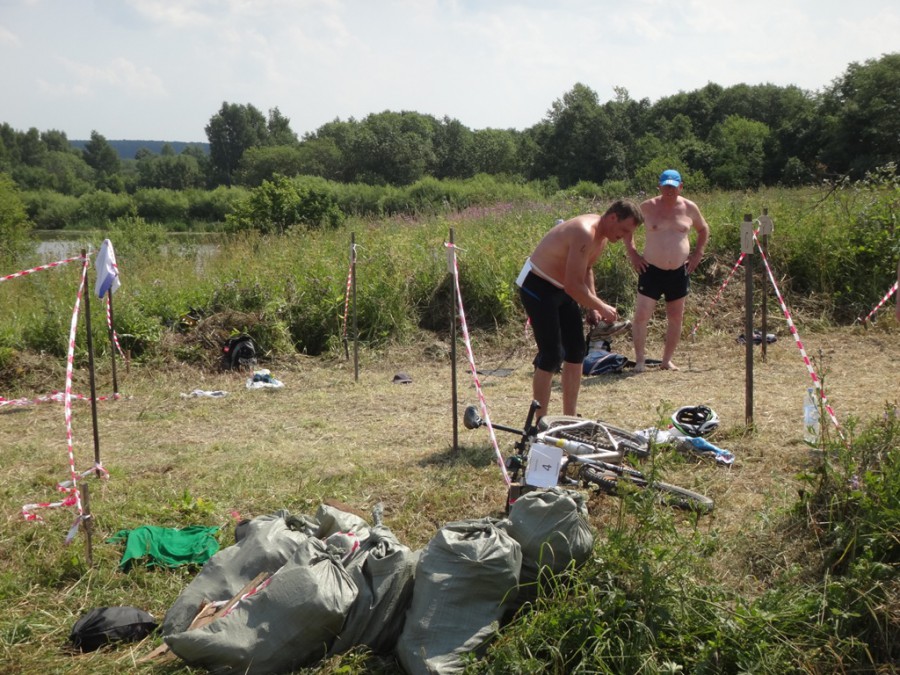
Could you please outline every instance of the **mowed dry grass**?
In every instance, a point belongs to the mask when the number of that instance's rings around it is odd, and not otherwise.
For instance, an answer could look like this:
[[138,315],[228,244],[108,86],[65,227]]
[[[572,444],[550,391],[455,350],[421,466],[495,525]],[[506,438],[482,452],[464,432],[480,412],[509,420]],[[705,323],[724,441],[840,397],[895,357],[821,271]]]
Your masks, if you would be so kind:
[[[244,374],[142,366],[119,371],[120,401],[100,403],[97,411],[101,458],[112,477],[107,481],[91,480],[92,509],[95,515],[94,586],[115,575],[120,550],[101,541],[116,530],[144,525],[182,526],[194,521],[190,506],[200,499],[209,509],[196,511],[197,521],[231,526],[236,517],[251,517],[284,508],[295,513],[313,513],[324,498],[336,498],[363,512],[383,502],[386,522],[412,548],[422,547],[440,526],[451,520],[502,515],[506,490],[485,429],[469,431],[461,426],[464,406],[478,402],[463,345],[458,350],[459,449],[454,452],[450,362],[445,352],[426,340],[376,352],[361,350],[359,381],[354,380],[353,363],[337,357],[299,358],[288,362],[262,363],[286,384],[280,391],[247,390]],[[797,473],[811,466],[814,458],[802,440],[802,398],[811,381],[798,349],[782,323],[769,329],[780,334],[763,359],[755,347],[753,431],[745,427],[745,349],[727,332],[705,333],[681,345],[677,360],[682,370],[614,374],[584,379],[579,412],[632,430],[652,426],[681,405],[710,404],[723,423],[713,441],[738,457],[730,470],[702,461],[662,458],[663,479],[714,497],[717,509],[698,526],[720,535],[721,582],[752,592],[757,581],[790,560],[790,551],[751,555],[755,538],[766,538],[772,520],[797,500]],[[44,510],[45,525],[24,522],[19,511],[24,503],[58,499],[54,482],[68,478],[64,416],[60,403],[0,409],[0,452],[4,525],[0,541],[0,571],[18,575],[37,550],[55,551],[71,521],[71,511]],[[874,329],[843,328],[802,335],[806,349],[825,381],[828,399],[842,424],[851,418],[872,419],[900,401],[900,332],[891,320]],[[492,421],[512,426],[522,424],[530,398],[532,348],[525,335],[473,337],[478,370],[513,368],[509,376],[480,376]],[[135,604],[161,617],[187,579],[175,576],[166,593],[123,592],[121,584],[103,593],[82,589],[73,604],[69,588],[42,589],[39,577],[28,582],[57,646],[81,611],[104,604]],[[94,452],[89,405],[77,401],[72,418],[77,469],[90,469]],[[619,509],[617,499],[601,497],[590,500],[591,518],[600,534]],[[195,389],[228,391],[222,399],[181,397]],[[97,393],[108,393],[110,373],[101,362]],[[497,431],[501,452],[509,454],[514,437]],[[392,384],[393,375],[402,370],[413,378],[411,385]],[[612,347],[630,356],[629,340],[618,338]],[[650,357],[660,350],[658,326],[654,326]],[[550,413],[561,413],[559,390],[554,391]],[[82,391],[87,380],[81,372],[76,390]],[[59,389],[63,383],[46,382],[46,390]]]
[[[430,481],[454,483],[464,468],[447,464],[454,459],[450,362],[430,341],[376,353],[361,352],[359,382],[354,381],[353,363],[335,358],[303,358],[290,363],[265,363],[287,386],[277,391],[247,390],[243,373],[206,373],[188,368],[160,371],[146,366],[118,372],[123,401],[98,405],[101,456],[113,479],[101,485],[96,504],[98,519],[104,519],[102,496],[116,493],[118,484],[138,489],[141,476],[168,475],[172,490],[186,491],[242,513],[254,514],[272,506],[291,508],[328,496],[303,487],[323,483],[340,494],[333,495],[365,511],[378,499],[412,493]],[[677,356],[681,370],[595,376],[584,379],[578,412],[631,429],[649,427],[681,405],[708,404],[716,410],[723,424],[713,441],[735,452],[738,460],[730,471],[704,464],[684,466],[679,482],[716,498],[719,525],[733,519],[746,524],[746,516],[771,501],[782,504],[792,491],[790,476],[808,464],[810,453],[802,441],[802,397],[811,380],[796,343],[778,326],[780,336],[762,361],[760,347],[754,348],[753,433],[746,431],[745,349],[728,334],[705,335],[683,343]],[[845,328],[802,336],[805,348],[825,382],[827,397],[842,424],[851,417],[866,419],[882,413],[886,403],[897,404],[900,379],[900,347],[896,330]],[[34,482],[34,476],[66,478],[68,470],[62,405],[53,403],[6,409],[0,415],[0,447],[20,456],[4,459],[8,480],[21,486]],[[512,368],[509,377],[479,376],[493,422],[521,426],[530,398],[532,348],[522,336],[500,342],[475,338],[474,353],[478,369]],[[482,510],[502,503],[504,488],[499,470],[493,464],[487,430],[469,431],[461,426],[464,405],[478,402],[462,344],[458,350],[459,441],[467,461],[484,476]],[[76,401],[73,416],[77,469],[89,468],[94,454],[89,406]],[[195,389],[229,391],[224,399],[186,399],[181,396]],[[372,473],[388,484],[342,483],[334,478]],[[400,370],[412,375],[413,384],[393,385],[391,377]],[[235,483],[262,487],[261,493],[244,493],[227,487]],[[497,431],[501,451],[508,453],[514,437]],[[628,339],[617,338],[612,348],[630,356]],[[108,373],[97,375],[100,395],[109,387]],[[555,390],[549,413],[561,413],[559,392]],[[427,529],[409,534],[426,539],[432,532]],[[487,514],[474,510],[455,517],[475,517]],[[14,521],[17,503],[6,504]],[[403,508],[385,501],[389,513]],[[27,501],[41,501],[32,489]],[[660,346],[651,339],[651,355]]]

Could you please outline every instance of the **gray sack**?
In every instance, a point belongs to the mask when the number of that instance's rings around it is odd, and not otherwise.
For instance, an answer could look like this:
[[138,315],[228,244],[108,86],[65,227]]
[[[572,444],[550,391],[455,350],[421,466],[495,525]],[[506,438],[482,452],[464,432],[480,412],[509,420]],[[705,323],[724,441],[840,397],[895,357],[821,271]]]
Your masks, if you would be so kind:
[[292,558],[252,595],[240,601],[231,612],[204,627],[165,636],[165,641],[175,654],[193,666],[202,666],[218,673],[245,673],[249,675],[287,672],[314,663],[324,657],[341,628],[357,594],[357,589],[338,558],[319,539],[309,538],[297,548]]
[[198,574],[182,592],[167,612],[163,621],[162,634],[166,635],[186,630],[200,609],[204,601],[216,602],[229,600],[262,572],[272,573],[282,567],[308,535],[299,531],[290,530],[287,523],[288,512],[283,510],[273,514],[255,518],[246,525],[243,538],[239,542],[220,551],[207,561]]
[[320,505],[314,518],[307,516],[291,516],[287,510],[280,510],[274,514],[256,517],[243,526],[240,540],[211,557],[192,581],[182,592],[167,612],[163,621],[162,634],[167,635],[186,630],[198,612],[204,601],[217,602],[229,601],[260,573],[272,573],[281,568],[306,538],[310,536],[323,539],[337,532],[353,532],[362,543],[368,536],[369,525],[358,516],[327,505]]
[[506,522],[487,518],[449,523],[439,530],[422,552],[416,570],[412,601],[395,652],[408,675],[461,673],[464,669],[462,655],[472,652],[479,654],[496,632],[507,605],[514,599],[522,561],[521,547],[504,529]]
[[523,559],[521,579],[522,584],[536,581],[540,567],[546,567],[554,573],[560,573],[574,563],[577,567],[588,560],[593,549],[594,539],[587,517],[587,510],[583,495],[579,492],[559,487],[545,489],[535,489],[519,497],[510,508],[509,517],[510,522],[509,533],[521,546]]
[[412,595],[415,569],[419,554],[402,545],[393,533],[383,525],[371,528],[368,540],[357,555],[346,564],[347,571],[357,587],[358,594],[339,636],[335,641],[329,654],[341,654],[360,645],[366,647],[375,653],[387,653],[392,651],[400,634]]

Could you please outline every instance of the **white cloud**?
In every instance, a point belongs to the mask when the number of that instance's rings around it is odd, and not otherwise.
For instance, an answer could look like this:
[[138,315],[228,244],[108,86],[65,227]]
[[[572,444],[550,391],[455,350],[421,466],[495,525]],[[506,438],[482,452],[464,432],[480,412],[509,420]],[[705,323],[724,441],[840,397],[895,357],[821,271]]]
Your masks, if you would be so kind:
[[0,45],[6,45],[15,47],[19,47],[21,45],[21,41],[16,34],[0,25]]
[[64,129],[97,129],[109,137],[147,137],[202,140],[204,126],[223,101],[252,104],[264,111],[277,106],[301,135],[335,118],[359,118],[385,110],[408,110],[455,118],[471,128],[524,128],[539,122],[553,102],[579,82],[595,90],[602,102],[614,98],[613,86],[624,86],[634,98],[657,99],[714,83],[727,87],[739,83],[822,88],[844,72],[848,64],[897,51],[900,11],[895,0],[772,0],[686,0],[674,7],[670,0],[441,0],[98,0],[82,4],[64,0],[0,0],[3,6],[0,48],[17,48],[17,67],[0,69],[0,91],[4,91],[4,119],[15,126]]
[[119,57],[100,67],[63,58],[59,60],[63,68],[70,76],[63,82],[50,82],[43,78],[38,79],[42,91],[58,98],[71,94],[79,98],[104,93],[111,89],[130,96],[147,99],[158,97],[165,97],[167,93],[163,81],[147,67],[139,67],[127,59]]
[[141,16],[154,23],[179,29],[192,28],[200,28],[210,23],[210,16],[195,8],[209,3],[199,2],[192,0],[181,0],[177,2],[172,2],[165,0],[127,0],[128,4]]

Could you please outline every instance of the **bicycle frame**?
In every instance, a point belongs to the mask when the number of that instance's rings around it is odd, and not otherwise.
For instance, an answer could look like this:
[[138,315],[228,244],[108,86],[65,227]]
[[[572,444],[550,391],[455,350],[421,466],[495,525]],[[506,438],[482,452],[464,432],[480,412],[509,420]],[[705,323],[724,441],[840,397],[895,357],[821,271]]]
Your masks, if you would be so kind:
[[[581,463],[595,462],[609,464],[620,464],[623,456],[616,441],[608,431],[604,429],[614,450],[602,450],[590,444],[554,436],[560,432],[597,424],[593,419],[574,422],[545,431],[539,432],[533,422],[535,413],[541,407],[537,401],[532,400],[523,429],[492,423],[494,429],[520,435],[520,439],[515,443],[516,455],[507,459],[507,468],[514,472],[514,479],[518,477],[518,473],[524,468],[530,448],[535,442],[560,449],[564,452],[560,475],[562,476],[568,461],[574,459]],[[464,416],[464,427],[471,429],[480,428],[484,423],[474,406],[467,406]],[[598,464],[597,468],[604,468]]]
[[[506,467],[514,482],[510,487],[507,500],[507,509],[524,493],[540,486],[527,482],[529,462],[536,443],[563,451],[558,459],[543,451],[531,477],[536,478],[547,485],[591,486],[609,494],[618,494],[618,480],[636,487],[652,489],[660,502],[702,513],[712,512],[714,505],[713,501],[701,494],[647,477],[640,471],[624,464],[624,452],[608,426],[598,420],[564,419],[562,423],[540,432],[534,422],[534,416],[540,405],[532,400],[524,427],[520,429],[492,423],[492,428],[520,435],[514,446],[517,452],[506,459]],[[569,433],[586,426],[595,431],[602,428],[613,450],[603,449],[584,441],[557,437]],[[467,406],[464,416],[464,427],[474,429],[486,424],[474,406]],[[552,474],[558,463],[558,472]]]

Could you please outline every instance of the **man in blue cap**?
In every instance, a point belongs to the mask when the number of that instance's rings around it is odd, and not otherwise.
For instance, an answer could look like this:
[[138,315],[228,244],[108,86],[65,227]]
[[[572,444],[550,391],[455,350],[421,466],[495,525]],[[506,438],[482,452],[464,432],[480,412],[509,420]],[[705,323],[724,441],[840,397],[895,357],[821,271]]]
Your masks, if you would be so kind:
[[[696,204],[682,196],[683,183],[679,171],[670,169],[662,172],[659,179],[659,195],[643,202],[641,206],[645,224],[645,242],[643,254],[637,253],[632,236],[623,239],[629,260],[639,275],[638,288],[633,319],[632,334],[635,352],[635,372],[642,372],[645,368],[645,350],[648,325],[658,300],[665,295],[667,326],[664,349],[660,365],[662,369],[678,370],[672,359],[681,335],[684,309],[689,286],[689,277],[699,265],[709,236],[709,227]],[[692,252],[689,237],[692,228],[697,232],[695,245]]]

